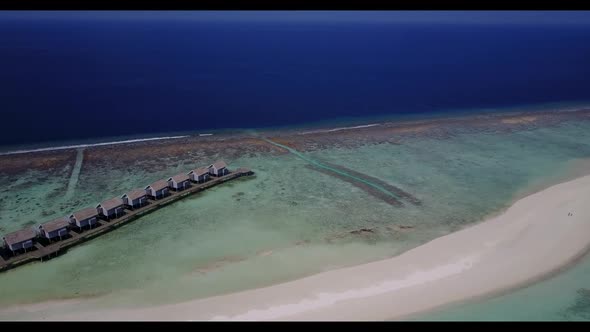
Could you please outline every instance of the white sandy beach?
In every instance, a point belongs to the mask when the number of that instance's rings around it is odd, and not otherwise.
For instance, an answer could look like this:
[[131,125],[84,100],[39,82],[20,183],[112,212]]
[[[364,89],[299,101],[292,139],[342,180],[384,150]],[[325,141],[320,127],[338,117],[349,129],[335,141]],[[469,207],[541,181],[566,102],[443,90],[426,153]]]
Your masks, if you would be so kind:
[[[105,311],[79,312],[49,316],[35,314],[32,308],[30,319],[61,320],[373,320],[404,319],[409,315],[433,309],[442,305],[488,295],[515,287],[523,286],[566,266],[586,252],[590,245],[590,175],[554,186],[519,200],[504,213],[479,224],[437,239],[392,258],[362,265],[330,271],[279,285],[182,303],[148,308]],[[68,312],[66,304],[61,312]]]

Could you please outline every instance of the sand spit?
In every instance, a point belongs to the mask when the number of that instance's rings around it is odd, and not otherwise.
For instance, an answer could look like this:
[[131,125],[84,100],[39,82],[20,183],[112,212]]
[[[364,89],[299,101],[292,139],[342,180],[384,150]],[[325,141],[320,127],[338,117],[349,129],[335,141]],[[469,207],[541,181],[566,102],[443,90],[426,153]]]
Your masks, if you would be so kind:
[[29,319],[34,320],[373,320],[402,319],[408,315],[433,309],[443,305],[483,296],[488,296],[516,287],[521,287],[570,264],[587,251],[590,245],[590,175],[559,184],[521,199],[503,213],[486,221],[434,240],[390,259],[330,271],[293,281],[268,287],[170,305],[112,310],[92,309],[91,302],[87,302],[88,311],[70,312],[66,307],[51,315],[41,312],[31,312]]

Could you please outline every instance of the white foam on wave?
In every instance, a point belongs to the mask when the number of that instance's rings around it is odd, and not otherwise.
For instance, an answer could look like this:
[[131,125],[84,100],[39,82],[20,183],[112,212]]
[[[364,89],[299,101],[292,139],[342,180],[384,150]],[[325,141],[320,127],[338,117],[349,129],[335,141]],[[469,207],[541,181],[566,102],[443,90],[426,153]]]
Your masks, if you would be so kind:
[[177,136],[159,137],[151,138],[135,139],[120,141],[108,142],[88,144],[72,145],[56,147],[40,148],[36,149],[24,150],[20,150],[5,152],[0,153],[0,155],[8,155],[28,153],[49,151],[70,149],[85,148],[91,147],[112,145],[133,143],[150,141],[161,140],[176,139],[190,137],[187,135],[183,136]]
[[310,131],[299,133],[303,135],[306,134],[315,133],[319,133],[334,132],[344,130],[349,130],[365,128],[377,126],[381,125],[378,123],[374,123],[376,124],[371,124],[363,125],[348,127],[342,127],[330,129],[326,129]]

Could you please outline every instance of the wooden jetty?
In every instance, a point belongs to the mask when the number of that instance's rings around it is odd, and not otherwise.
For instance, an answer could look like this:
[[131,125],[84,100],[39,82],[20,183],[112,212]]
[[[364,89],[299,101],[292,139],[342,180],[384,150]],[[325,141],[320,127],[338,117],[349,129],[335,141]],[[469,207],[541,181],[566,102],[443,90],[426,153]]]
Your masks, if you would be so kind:
[[111,231],[138,218],[190,195],[204,190],[225,182],[244,176],[247,176],[255,174],[250,170],[245,168],[240,168],[234,171],[218,177],[211,177],[210,181],[199,183],[192,183],[191,186],[181,191],[170,191],[167,196],[156,200],[149,200],[149,203],[140,207],[134,209],[126,208],[123,215],[115,219],[106,220],[102,219],[98,219],[98,226],[78,233],[72,229],[69,233],[69,237],[65,239],[44,245],[38,242],[34,244],[35,249],[24,253],[4,258],[0,255],[0,272],[4,271],[35,261],[44,261],[64,253],[70,248],[89,240]]

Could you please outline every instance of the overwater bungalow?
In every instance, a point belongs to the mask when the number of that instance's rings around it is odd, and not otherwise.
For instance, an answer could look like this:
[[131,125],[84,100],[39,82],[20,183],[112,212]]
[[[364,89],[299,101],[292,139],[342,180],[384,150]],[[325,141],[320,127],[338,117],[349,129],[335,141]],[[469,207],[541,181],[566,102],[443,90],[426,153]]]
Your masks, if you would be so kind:
[[167,181],[163,180],[159,180],[146,187],[145,189],[148,195],[149,196],[154,199],[160,199],[168,195],[169,191],[168,187],[169,185]]
[[134,208],[140,207],[146,204],[147,202],[147,190],[145,189],[135,189],[123,195],[122,198],[124,204],[133,209]]
[[193,181],[197,183],[201,183],[206,182],[209,178],[209,169],[205,167],[201,167],[190,171],[188,174],[189,178]]
[[70,219],[66,217],[62,217],[45,223],[38,226],[39,232],[41,236],[47,239],[52,240],[58,237],[61,241],[61,238],[67,236],[69,232],[68,227],[70,224]]
[[70,223],[76,226],[80,229],[86,226],[90,226],[91,227],[97,223],[98,216],[98,212],[96,208],[87,208],[82,210],[81,210],[70,215]]
[[24,249],[25,251],[33,246],[33,242],[37,235],[33,229],[27,228],[5,235],[3,238],[5,244],[7,248],[11,250],[13,253],[18,250]]
[[229,173],[229,171],[225,162],[223,161],[218,161],[208,166],[209,174],[215,176],[221,176],[225,175]]
[[[160,180],[148,186],[144,190],[138,189],[132,190],[119,197],[103,202],[97,206],[89,207],[73,213],[66,217],[56,219],[31,228],[8,234],[3,237],[4,244],[0,249],[0,272],[31,262],[55,257],[64,252],[69,248],[77,245],[91,238],[111,231],[141,216],[143,212],[147,213],[158,209],[167,204],[150,204],[142,209],[139,213],[124,213],[125,205],[136,206],[145,202],[145,196],[153,195],[159,198],[170,194],[167,180]],[[170,202],[179,200],[202,189],[211,187],[245,175],[253,175],[250,170],[239,168],[230,173],[223,171],[221,167],[217,167],[216,171],[220,170],[219,174],[228,174],[220,181],[212,181],[205,185],[186,190],[184,194],[174,194],[166,200]],[[209,168],[196,169],[191,173],[197,181],[207,179]],[[113,212],[118,218],[107,223],[100,221],[100,215],[112,216]],[[92,229],[97,223],[106,226]],[[81,234],[90,225],[90,230]],[[64,241],[53,242],[57,238]],[[67,234],[67,240],[63,238]]]
[[124,203],[122,199],[118,197],[113,198],[98,204],[96,208],[99,214],[109,219],[114,218],[121,216],[124,212]]
[[182,190],[190,186],[190,179],[188,175],[183,173],[174,176],[168,179],[168,183],[169,187],[177,191]]

